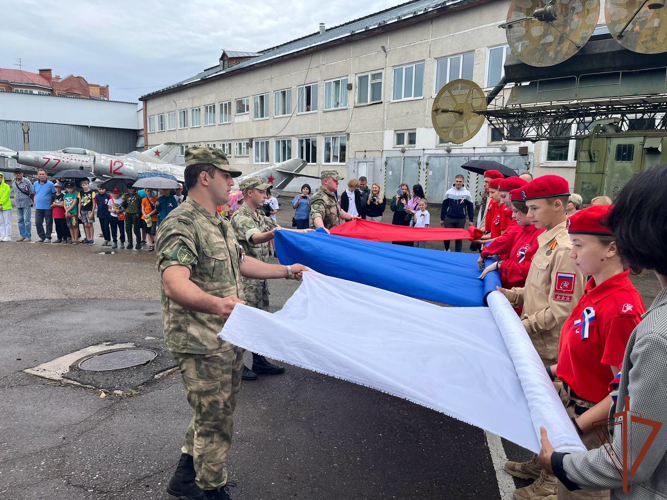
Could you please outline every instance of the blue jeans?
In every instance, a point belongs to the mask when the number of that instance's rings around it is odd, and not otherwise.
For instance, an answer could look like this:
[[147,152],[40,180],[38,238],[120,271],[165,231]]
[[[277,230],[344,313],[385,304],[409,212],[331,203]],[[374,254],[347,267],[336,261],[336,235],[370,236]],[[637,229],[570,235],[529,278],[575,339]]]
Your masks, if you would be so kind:
[[31,206],[26,207],[16,208],[18,216],[18,227],[21,238],[31,238]]
[[309,219],[295,219],[296,227],[298,229],[308,229],[309,227]]

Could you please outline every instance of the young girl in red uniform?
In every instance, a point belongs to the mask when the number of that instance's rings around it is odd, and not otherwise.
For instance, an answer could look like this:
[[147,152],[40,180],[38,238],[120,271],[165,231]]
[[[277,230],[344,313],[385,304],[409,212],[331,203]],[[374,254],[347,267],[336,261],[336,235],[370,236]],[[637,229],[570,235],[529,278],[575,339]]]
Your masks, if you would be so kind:
[[493,270],[500,270],[502,288],[523,287],[534,255],[539,247],[537,237],[545,230],[536,228],[527,217],[528,209],[521,195],[521,188],[510,191],[513,215],[518,229],[508,234],[507,232],[484,248],[480,257],[484,259],[492,255],[500,255],[501,259],[485,268],[480,278],[481,280],[489,272]]
[[[645,310],[642,298],[629,279],[629,273],[617,251],[614,239],[610,231],[604,224],[613,209],[613,205],[597,205],[578,211],[568,221],[570,238],[573,244],[570,256],[584,275],[590,276],[583,295],[564,324],[560,338],[558,364],[547,367],[548,373],[562,381],[560,396],[574,425],[588,449],[598,448],[601,444],[592,425],[595,421],[604,419],[612,401],[608,387],[620,369],[628,340]],[[558,499],[579,498],[601,498],[600,492],[582,491],[571,492],[559,483]],[[592,412],[587,411],[607,399],[609,404],[601,404]]]

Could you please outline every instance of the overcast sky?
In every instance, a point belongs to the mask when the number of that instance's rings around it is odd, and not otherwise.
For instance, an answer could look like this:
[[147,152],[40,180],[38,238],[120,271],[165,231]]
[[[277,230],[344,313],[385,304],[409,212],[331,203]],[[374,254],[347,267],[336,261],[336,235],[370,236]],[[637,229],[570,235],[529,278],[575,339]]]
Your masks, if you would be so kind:
[[259,51],[316,32],[321,21],[330,27],[400,4],[406,0],[338,0],[331,2],[296,0],[208,0],[87,0],[1,0],[0,15],[3,22],[0,31],[0,68],[18,69],[18,58],[22,59],[22,69],[36,73],[39,68],[49,68],[62,77],[72,74],[82,76],[92,83],[110,84],[111,100],[136,101],[138,97],[191,76],[217,63],[222,50]]

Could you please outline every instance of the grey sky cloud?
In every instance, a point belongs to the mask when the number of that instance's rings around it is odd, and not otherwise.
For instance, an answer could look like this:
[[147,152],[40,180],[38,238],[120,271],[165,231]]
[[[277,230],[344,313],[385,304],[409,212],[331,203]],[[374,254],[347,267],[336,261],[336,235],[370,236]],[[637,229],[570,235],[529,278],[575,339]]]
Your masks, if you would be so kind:
[[316,32],[320,21],[331,27],[403,3],[399,0],[372,0],[361,4],[354,0],[339,0],[331,2],[263,0],[259,1],[225,0],[193,0],[186,2],[175,0],[69,0],[65,2],[53,0],[2,0],[3,27],[0,31],[0,67],[17,69],[17,59],[21,57],[24,70],[35,72],[40,68],[49,68],[62,77],[72,74],[84,76],[90,83],[110,84],[111,100],[134,101],[140,96],[181,80],[217,63],[222,50],[259,51]]

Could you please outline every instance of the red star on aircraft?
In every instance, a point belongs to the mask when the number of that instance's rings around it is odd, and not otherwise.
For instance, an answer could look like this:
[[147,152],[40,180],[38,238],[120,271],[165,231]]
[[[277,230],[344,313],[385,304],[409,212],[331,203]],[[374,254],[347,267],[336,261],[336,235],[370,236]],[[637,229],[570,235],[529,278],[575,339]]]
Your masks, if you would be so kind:
[[159,150],[155,150],[155,153],[154,151],[155,156],[160,157],[160,152]]
[[273,184],[275,180],[276,179],[272,176],[274,175],[270,175],[267,180],[269,182],[267,183]]

